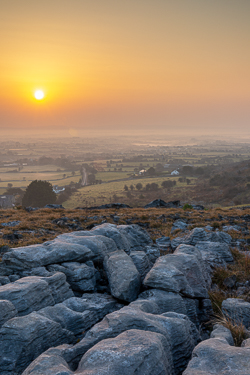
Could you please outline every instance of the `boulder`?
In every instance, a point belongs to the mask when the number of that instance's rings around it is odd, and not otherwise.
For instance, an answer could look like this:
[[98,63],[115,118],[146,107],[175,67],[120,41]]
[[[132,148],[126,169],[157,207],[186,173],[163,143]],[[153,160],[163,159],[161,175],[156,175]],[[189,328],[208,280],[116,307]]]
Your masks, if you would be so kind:
[[213,331],[211,333],[210,337],[212,338],[225,339],[228,343],[229,345],[234,346],[234,342],[231,331],[225,327],[219,324],[217,324],[213,327]]
[[183,373],[183,375],[246,375],[250,374],[250,350],[246,347],[241,348],[232,346],[229,345],[223,333],[220,337],[212,338],[199,343],[193,352],[192,359],[189,363],[187,369]]
[[200,251],[197,247],[190,245],[180,244],[174,252],[174,254],[186,254],[194,256],[196,258],[200,268],[201,269],[203,278],[206,284],[206,289],[210,289],[212,282],[210,274],[211,270],[210,271],[210,266],[203,260],[202,255]]
[[112,253],[107,256],[104,261],[104,268],[107,274],[111,291],[111,293],[114,297],[124,301],[130,302],[136,299],[139,293],[141,281],[140,280],[140,275],[135,266],[131,258],[122,250],[117,251]]
[[48,266],[48,270],[52,272],[53,271],[57,271],[61,272],[65,274],[68,282],[72,290],[80,292],[85,292],[94,291],[96,286],[96,277],[97,271],[94,267],[90,267],[85,264],[83,264],[76,262],[67,262],[60,265],[56,265],[58,264]]
[[70,363],[80,357],[96,343],[109,338],[115,337],[124,331],[134,329],[159,333],[166,337],[171,348],[176,374],[181,374],[191,356],[192,351],[197,342],[198,333],[193,334],[193,329],[194,327],[187,317],[181,316],[167,317],[144,312],[137,305],[125,307],[118,311],[107,315],[102,321],[94,326],[79,343],[72,348],[69,348],[68,352],[65,358]]
[[66,281],[66,275],[60,272],[56,272],[56,273],[49,277],[40,277],[40,279],[45,281],[48,285],[51,291],[51,293],[54,299],[55,303],[59,303],[73,296],[74,296],[74,294],[70,288],[68,283]]
[[150,262],[146,253],[142,251],[131,251],[130,256],[139,273],[141,277],[142,282],[147,273],[148,273],[152,266],[151,262]]
[[17,316],[18,313],[14,305],[10,301],[6,300],[0,300],[0,327],[7,321],[12,318],[16,316]]
[[167,237],[163,236],[161,237],[156,239],[156,244],[159,248],[159,249],[164,251],[165,250],[170,250],[168,249],[172,246],[171,245],[170,237]]
[[73,375],[73,371],[70,370],[67,363],[62,356],[62,352],[69,346],[66,344],[55,348],[51,348],[46,351],[34,360],[25,370],[21,375]]
[[80,375],[95,375],[99,374],[120,375],[129,375],[133,374],[144,375],[173,375],[173,370],[172,357],[170,347],[167,339],[162,335],[157,333],[135,330],[130,330],[121,334],[115,338],[104,340],[100,342],[88,351],[81,360],[77,372]]
[[144,208],[156,208],[161,207],[172,208],[176,208],[180,207],[180,202],[179,200],[167,202],[167,203],[164,201],[160,199],[156,199],[144,206]]
[[234,260],[228,244],[227,243],[217,242],[202,241],[198,241],[195,246],[200,252],[203,260],[204,260],[207,265],[208,269],[210,265],[210,267],[226,266],[227,263],[232,263]]
[[176,230],[185,231],[187,229],[188,225],[187,223],[180,219],[178,220],[176,220],[173,224],[171,230],[171,234],[173,234]]
[[117,250],[116,244],[114,240],[103,235],[96,235],[92,233],[94,232],[88,231],[76,231],[78,232],[67,233],[60,235],[56,238],[56,241],[67,243],[76,244],[84,246],[88,248],[92,253],[92,260],[96,263],[102,263],[105,256],[112,252]]
[[13,283],[8,284],[0,287],[0,299],[7,300],[11,302],[15,307],[19,315],[26,315],[33,311],[35,311],[47,306],[56,304],[55,302],[50,289],[47,282],[38,277],[32,276],[30,277],[22,278]]
[[180,237],[178,237],[172,240],[171,243],[172,248],[175,249],[181,244],[193,245],[194,246],[199,242],[201,241],[218,242],[229,244],[230,244],[232,239],[230,235],[226,233],[222,232],[207,232],[205,229],[201,228],[194,228],[194,229],[190,231],[187,235]]
[[153,264],[154,264],[156,260],[160,257],[161,253],[160,255],[160,250],[158,246],[153,245],[151,246],[146,246],[144,250],[148,257],[149,261]]
[[167,255],[159,258],[157,260],[153,267],[146,276],[143,282],[143,284],[147,287],[164,290],[168,292],[179,293],[184,296],[194,298],[194,291],[190,286],[185,276],[184,272],[181,271],[172,263],[170,257],[173,255]]
[[228,298],[222,302],[222,312],[233,321],[234,324],[240,324],[242,323],[246,328],[250,328],[250,303],[238,298]]
[[88,316],[90,311],[86,310],[86,311],[82,313],[74,311],[69,308],[62,303],[60,303],[53,306],[49,306],[38,311],[37,310],[37,314],[41,315],[60,324],[62,328],[63,328],[73,333],[75,336],[82,335],[85,330],[90,327],[85,322],[88,321]]
[[93,258],[93,254],[90,249],[85,246],[80,245],[76,244],[65,243],[57,241],[50,241],[41,245],[33,245],[25,247],[14,248],[10,251],[4,254],[2,259],[4,264],[16,272],[23,271],[29,269],[45,266],[52,264],[65,262],[69,261],[73,261],[84,262],[89,260]]
[[63,343],[72,343],[74,340],[74,336],[68,331],[62,328],[60,324],[53,321],[36,313],[32,313],[26,316],[13,318],[4,324],[0,330],[0,345],[1,349],[0,354],[0,362],[1,374],[8,375],[19,374],[39,355],[50,347],[59,345]]

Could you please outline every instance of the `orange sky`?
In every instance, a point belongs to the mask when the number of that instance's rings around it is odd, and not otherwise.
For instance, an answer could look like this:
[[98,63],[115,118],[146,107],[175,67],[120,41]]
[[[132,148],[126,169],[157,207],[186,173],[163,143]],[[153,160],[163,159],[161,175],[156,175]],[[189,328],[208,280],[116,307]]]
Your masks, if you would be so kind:
[[[0,128],[15,128],[65,126],[84,129],[90,126],[103,129],[114,126],[143,127],[157,126],[180,129],[194,126],[202,128],[209,126],[223,129],[236,125],[242,130],[248,128],[250,117],[250,1],[246,0],[104,0],[0,0]],[[33,96],[35,89],[44,89],[45,99],[37,102]]]

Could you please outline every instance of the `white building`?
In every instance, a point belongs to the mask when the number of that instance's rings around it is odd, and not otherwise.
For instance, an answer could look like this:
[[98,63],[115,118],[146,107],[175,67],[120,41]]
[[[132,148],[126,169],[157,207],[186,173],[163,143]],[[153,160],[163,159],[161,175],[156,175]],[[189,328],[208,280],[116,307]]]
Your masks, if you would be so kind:
[[175,170],[171,172],[171,175],[175,176],[174,175],[176,176],[180,174],[179,171]]

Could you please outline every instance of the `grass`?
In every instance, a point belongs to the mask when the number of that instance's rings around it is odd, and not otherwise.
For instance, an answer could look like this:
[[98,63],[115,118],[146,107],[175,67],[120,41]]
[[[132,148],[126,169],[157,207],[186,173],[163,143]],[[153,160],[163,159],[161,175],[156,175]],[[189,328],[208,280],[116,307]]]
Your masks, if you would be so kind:
[[233,318],[226,314],[218,307],[218,311],[219,311],[215,316],[213,320],[213,324],[219,324],[230,330],[231,333],[236,347],[240,347],[242,343],[248,336],[246,328],[243,323],[238,320],[237,318],[233,319]]

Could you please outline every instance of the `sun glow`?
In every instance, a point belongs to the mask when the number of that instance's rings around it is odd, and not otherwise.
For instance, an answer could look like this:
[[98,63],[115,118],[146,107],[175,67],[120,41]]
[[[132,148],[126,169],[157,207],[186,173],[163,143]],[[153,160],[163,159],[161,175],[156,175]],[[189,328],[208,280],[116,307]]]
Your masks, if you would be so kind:
[[38,100],[42,100],[44,97],[45,96],[43,91],[41,90],[36,90],[34,94],[34,97]]

